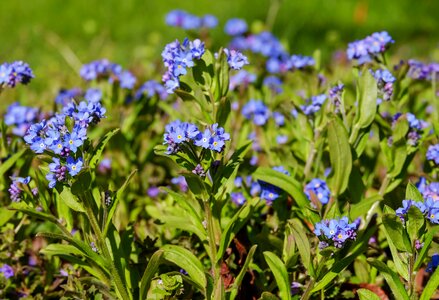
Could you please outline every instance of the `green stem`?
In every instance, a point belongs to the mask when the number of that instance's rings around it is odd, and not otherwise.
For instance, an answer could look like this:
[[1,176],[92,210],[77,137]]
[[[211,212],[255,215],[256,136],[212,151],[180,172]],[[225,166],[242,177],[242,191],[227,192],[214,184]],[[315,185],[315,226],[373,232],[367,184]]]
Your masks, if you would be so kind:
[[305,291],[305,292],[300,299],[303,300],[308,300],[311,295],[311,291],[313,288],[315,283],[315,279],[313,278],[312,278],[307,287]]
[[318,129],[316,129],[314,134],[314,138],[310,145],[310,150],[306,163],[304,171],[304,175],[305,179],[308,179],[312,168],[312,164],[314,163],[315,154],[316,155],[318,151],[315,146],[316,142],[320,136],[320,132],[322,132]]
[[125,287],[111,255],[104,238],[98,222],[92,208],[92,204],[94,200],[92,201],[93,197],[89,191],[87,191],[87,195],[82,195],[80,199],[84,202],[87,216],[89,220],[91,226],[98,240],[99,247],[102,251],[103,256],[108,262],[110,266],[110,272],[113,278],[116,289],[121,299],[126,300],[130,300],[131,298],[128,293]]

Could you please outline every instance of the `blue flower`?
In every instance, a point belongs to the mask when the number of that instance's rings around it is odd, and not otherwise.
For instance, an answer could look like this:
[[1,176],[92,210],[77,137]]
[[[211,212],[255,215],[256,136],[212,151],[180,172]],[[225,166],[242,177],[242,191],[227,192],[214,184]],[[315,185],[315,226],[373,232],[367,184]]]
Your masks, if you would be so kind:
[[309,200],[311,200],[313,194],[322,204],[326,204],[328,203],[331,196],[331,193],[325,181],[321,179],[315,178],[310,181],[305,187],[304,191]]
[[148,98],[152,98],[155,94],[156,95],[161,99],[163,100],[167,98],[168,94],[163,86],[158,82],[154,80],[151,80],[146,82],[136,91],[135,98],[137,100],[141,99],[145,94],[147,99]]
[[260,126],[265,124],[270,116],[270,112],[268,108],[261,100],[257,100],[251,99],[244,105],[242,109],[242,113],[246,119],[252,120],[255,124]]
[[196,136],[194,144],[197,146],[207,149],[211,147],[211,142],[212,134],[210,130],[206,128],[202,134],[201,132]]
[[71,102],[76,98],[82,95],[82,90],[78,88],[74,88],[70,89],[61,89],[58,93],[58,94],[55,98],[55,103],[65,106]]
[[285,125],[285,119],[284,115],[278,112],[273,112],[273,117],[275,122],[278,126],[282,126]]
[[37,108],[22,106],[17,102],[15,102],[8,107],[4,119],[5,124],[9,126],[14,125],[12,129],[12,133],[18,136],[24,136],[27,130],[31,125],[33,123],[38,120],[39,116],[39,111]]
[[101,90],[96,88],[89,88],[85,93],[84,97],[87,102],[92,103],[96,103],[101,101],[103,95]]
[[312,115],[319,111],[327,98],[325,94],[320,94],[322,95],[313,96],[309,99],[307,100],[307,104],[305,105],[300,106],[305,115]]
[[240,192],[232,192],[231,194],[231,198],[232,202],[239,206],[243,205],[245,203],[246,199],[242,193]]
[[313,58],[308,56],[296,55],[292,55],[290,59],[290,63],[292,68],[299,69],[301,69],[315,65],[315,62]]
[[17,83],[28,84],[34,76],[33,72],[30,68],[28,64],[21,61],[17,61],[10,63],[5,63],[0,66],[0,85],[6,85],[10,87],[15,87]]
[[81,170],[83,166],[83,160],[82,158],[78,158],[76,161],[73,157],[69,156],[67,159],[67,168],[71,176],[76,176]]
[[218,24],[218,20],[215,16],[207,14],[201,17],[201,27],[209,28],[213,28],[217,26]]
[[255,82],[256,80],[256,75],[245,70],[240,70],[239,72],[231,76],[230,79],[229,89],[232,90],[236,89],[236,87],[241,86],[245,88],[251,83]]
[[431,145],[429,146],[426,154],[426,158],[429,160],[433,160],[436,165],[439,165],[439,144],[434,144],[436,145]]
[[426,269],[426,273],[427,272],[431,273],[435,271],[435,270],[439,265],[439,253],[438,255],[437,253],[432,255],[431,260],[428,264]]
[[371,61],[372,57],[384,52],[388,48],[390,44],[395,42],[387,32],[383,31],[384,32],[378,32],[366,37],[364,39],[353,42],[348,45],[347,54],[349,60],[353,60],[356,59],[360,65],[361,64]]
[[235,19],[229,19],[226,23],[224,29],[225,33],[229,35],[234,36],[241,35],[247,32],[248,28],[248,26],[245,20],[237,18],[233,18]]
[[66,180],[67,179],[66,175],[67,177],[66,171],[67,173],[67,167],[62,165],[60,159],[53,157],[55,158],[52,158],[53,162],[49,164],[49,168],[50,172],[46,175],[46,179],[49,180],[49,188],[54,188],[57,183],[58,182],[62,182]]
[[277,94],[282,93],[283,89],[282,88],[282,82],[279,77],[273,76],[266,76],[268,77],[264,78],[263,85],[268,87],[273,93]]
[[223,50],[227,57],[227,61],[230,67],[231,68],[235,70],[240,70],[245,65],[249,64],[247,57],[238,51],[234,50],[230,50],[226,48]]

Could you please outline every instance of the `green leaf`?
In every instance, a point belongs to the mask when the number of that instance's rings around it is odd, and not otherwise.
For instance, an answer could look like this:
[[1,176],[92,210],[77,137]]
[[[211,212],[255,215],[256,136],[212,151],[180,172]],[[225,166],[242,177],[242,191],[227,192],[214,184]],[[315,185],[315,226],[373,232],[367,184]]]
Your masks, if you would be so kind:
[[83,207],[82,203],[79,202],[77,198],[71,191],[69,187],[65,186],[64,185],[60,194],[61,200],[62,201],[69,207],[73,210],[79,212],[85,212],[85,208]]
[[422,195],[416,187],[416,186],[409,182],[407,185],[405,199],[410,200],[418,201],[419,202],[423,202],[424,200],[423,196]]
[[333,118],[328,124],[328,140],[330,160],[334,174],[330,181],[332,188],[333,194],[337,196],[344,192],[348,184],[352,167],[352,157],[350,145],[348,139],[348,134],[343,124],[339,118]]
[[264,292],[261,294],[261,298],[258,299],[260,300],[279,300],[279,298],[271,293],[269,292]]
[[93,153],[89,161],[89,165],[90,169],[94,170],[97,166],[102,156],[103,152],[104,149],[110,139],[119,132],[120,128],[116,128],[109,132],[102,138],[94,149]]
[[377,295],[371,291],[367,289],[363,288],[359,289],[358,288],[357,293],[358,295],[360,300],[380,300],[381,298]]
[[373,76],[367,69],[363,69],[362,73],[363,73],[360,79],[360,85],[359,89],[360,93],[359,106],[359,119],[356,125],[360,128],[364,128],[369,126],[374,120],[377,109],[377,92],[378,94],[377,86],[377,82]]
[[434,237],[439,230],[439,226],[435,226],[435,227],[430,228],[426,235],[425,236],[424,240],[424,244],[420,251],[418,255],[414,266],[414,270],[416,271],[422,266],[424,259],[427,255]]
[[396,145],[400,143],[406,144],[405,143],[405,137],[407,134],[409,130],[409,125],[406,118],[401,117],[396,120],[396,121],[393,126],[392,134],[393,140],[393,144]]
[[223,97],[220,101],[219,104],[218,113],[217,111],[216,121],[219,125],[219,126],[223,127],[225,124],[226,123],[231,111],[231,105],[230,101],[227,97]]
[[165,226],[193,233],[198,236],[198,238],[202,241],[206,241],[207,239],[206,231],[202,225],[201,223],[193,224],[195,223],[191,220],[193,219],[188,216],[184,216],[184,214],[183,214],[179,216],[165,215],[159,216],[160,220],[165,223]]
[[71,187],[71,191],[73,194],[78,196],[90,190],[92,182],[92,177],[90,171],[91,170],[84,170],[74,179],[76,179],[73,183]]
[[217,253],[217,262],[221,260],[226,250],[238,231],[245,225],[248,220],[252,215],[254,208],[259,201],[256,199],[251,199],[244,204],[235,214],[228,223],[221,236],[220,244]]
[[84,256],[84,253],[77,248],[71,245],[65,244],[60,244],[54,243],[56,244],[50,244],[39,252],[49,256],[57,256],[71,254],[80,256]]
[[235,299],[241,285],[243,279],[246,273],[249,266],[253,259],[253,256],[257,247],[257,245],[253,245],[250,249],[247,255],[244,265],[242,266],[240,271],[238,275],[235,279],[233,284],[230,290],[230,295],[229,299],[231,300]]
[[289,224],[287,225],[291,230],[302,260],[304,266],[309,273],[312,278],[315,274],[314,272],[314,268],[310,254],[311,253],[311,249],[308,238],[306,234],[306,230],[303,227],[299,220],[295,219],[289,221]]
[[200,289],[204,293],[205,293],[207,282],[206,276],[204,272],[203,266],[201,262],[193,253],[186,249],[180,246],[172,245],[167,244],[162,247],[163,253],[163,258],[170,262],[175,264],[185,270],[196,284],[196,287]]
[[403,284],[400,279],[399,275],[393,271],[386,265],[382,262],[376,259],[372,259],[370,258],[367,260],[369,264],[377,269],[385,279],[389,286],[395,298],[395,299],[408,300],[409,300],[409,297],[405,288]]
[[227,60],[227,56],[223,49],[220,49],[219,54],[216,71],[218,78],[218,99],[222,98],[222,97],[226,96],[229,88],[229,66]]
[[14,154],[5,161],[1,163],[0,168],[0,177],[3,177],[4,174],[21,158],[26,152],[28,148],[24,148],[18,152]]
[[160,265],[164,252],[163,250],[157,250],[151,257],[145,270],[141,280],[140,283],[140,295],[139,299],[142,300],[146,299],[149,288],[150,287],[151,281],[158,269]]
[[420,232],[423,227],[425,222],[425,218],[423,214],[417,207],[413,206],[408,210],[407,216],[407,220],[406,225],[407,231],[411,240],[412,244],[414,244],[416,240],[422,236],[422,233]]
[[263,254],[267,263],[274,275],[277,285],[279,289],[280,298],[283,300],[291,300],[290,286],[288,274],[285,266],[281,260],[273,253],[266,250]]
[[358,203],[353,204],[351,207],[350,215],[351,219],[355,219],[368,213],[369,209],[377,202],[383,200],[382,196],[378,194],[377,194],[362,200]]
[[128,184],[134,175],[137,171],[138,170],[133,170],[129,175],[122,186],[120,187],[116,193],[116,195],[114,198],[108,211],[107,218],[103,232],[103,236],[105,237],[108,231],[111,221],[116,209],[118,203],[128,185]]
[[391,214],[384,214],[382,218],[382,222],[390,238],[397,249],[404,252],[408,252],[412,253],[412,249],[410,241],[406,231],[398,216]]
[[0,207],[0,227],[1,227],[5,224],[14,216],[16,212],[12,210],[10,210],[4,207]]
[[420,300],[427,300],[432,299],[433,293],[434,295],[437,291],[439,284],[439,267],[436,268],[436,269],[430,277],[430,278],[421,295]]
[[175,192],[170,189],[165,187],[161,187],[160,189],[172,197],[178,204],[181,208],[182,208],[190,215],[193,220],[200,224],[202,224],[202,222],[200,214],[201,208],[198,202],[196,201],[190,201],[189,196]]

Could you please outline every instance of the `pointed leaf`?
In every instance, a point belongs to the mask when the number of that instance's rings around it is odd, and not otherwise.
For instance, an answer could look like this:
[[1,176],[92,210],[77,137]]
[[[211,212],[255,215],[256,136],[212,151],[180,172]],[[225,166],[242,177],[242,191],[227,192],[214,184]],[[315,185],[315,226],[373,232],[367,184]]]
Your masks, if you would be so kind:
[[357,290],[357,293],[360,299],[361,300],[380,300],[381,298],[377,295],[371,291],[367,289],[363,288]]
[[162,256],[163,256],[164,252],[163,250],[157,250],[152,256],[150,259],[140,282],[140,295],[139,299],[142,300],[146,299],[147,295],[151,282],[151,281],[158,269],[160,265]]
[[330,160],[334,175],[331,180],[333,194],[337,196],[345,190],[348,184],[352,167],[352,157],[350,145],[348,139],[348,134],[342,122],[337,118],[335,118],[328,123],[328,140]]
[[366,261],[378,270],[385,279],[389,286],[395,298],[395,299],[408,300],[409,300],[409,297],[405,288],[398,275],[382,262],[376,259],[370,259],[370,258]]
[[288,274],[285,266],[281,260],[273,253],[266,250],[263,254],[267,263],[274,275],[277,285],[279,289],[280,298],[283,300],[291,300],[290,286]]
[[103,152],[104,149],[110,139],[119,132],[120,128],[116,128],[109,132],[100,140],[98,144],[94,149],[93,153],[90,160],[89,161],[89,166],[91,170],[95,169],[102,156]]
[[78,199],[71,191],[67,186],[63,186],[60,195],[62,201],[73,210],[79,212],[85,212],[85,210],[82,204],[83,203],[80,203]]

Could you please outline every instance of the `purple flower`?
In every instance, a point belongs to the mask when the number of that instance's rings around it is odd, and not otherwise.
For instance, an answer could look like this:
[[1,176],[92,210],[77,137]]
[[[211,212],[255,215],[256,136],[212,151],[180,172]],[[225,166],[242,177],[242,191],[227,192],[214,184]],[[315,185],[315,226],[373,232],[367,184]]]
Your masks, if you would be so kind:
[[8,279],[14,276],[14,271],[12,267],[7,264],[4,264],[0,269],[0,273],[2,273],[5,278]]
[[251,83],[255,82],[256,80],[256,75],[244,70],[240,70],[239,72],[234,75],[231,76],[230,79],[229,89],[232,90],[239,86],[243,86],[245,88]]
[[278,77],[274,76],[266,76],[268,77],[264,78],[263,85],[268,87],[273,93],[277,94],[282,93],[283,89],[282,88],[282,82]]
[[231,198],[232,202],[239,206],[243,205],[245,203],[246,199],[242,193],[240,192],[235,192],[231,193]]
[[171,179],[171,183],[178,186],[179,188],[182,192],[186,192],[188,190],[188,186],[184,176],[179,176]]
[[159,188],[155,186],[150,186],[152,187],[149,187],[147,191],[147,195],[152,198],[156,198],[160,193],[160,189]]

